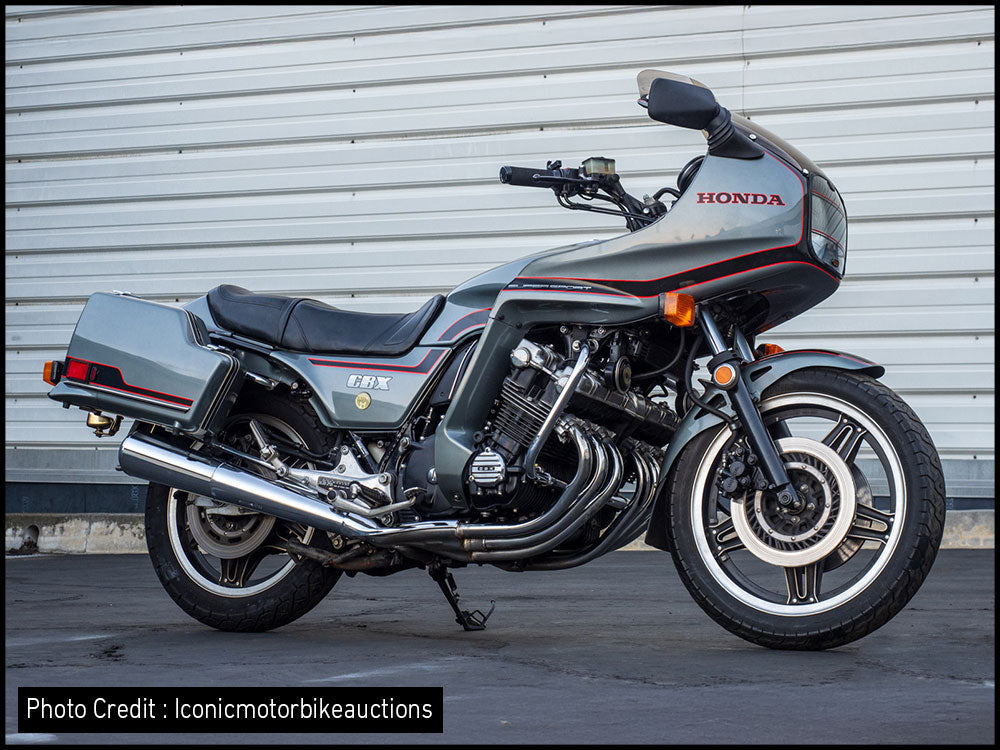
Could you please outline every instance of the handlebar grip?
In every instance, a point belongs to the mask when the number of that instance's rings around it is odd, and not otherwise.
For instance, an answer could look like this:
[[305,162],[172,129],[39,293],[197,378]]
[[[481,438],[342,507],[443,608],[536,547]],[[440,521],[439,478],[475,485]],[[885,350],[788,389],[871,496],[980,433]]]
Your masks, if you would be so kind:
[[552,182],[537,181],[532,178],[536,175],[550,176],[549,172],[543,169],[529,168],[510,166],[504,166],[500,168],[499,176],[501,183],[517,186],[536,187],[542,187],[546,188],[551,187]]

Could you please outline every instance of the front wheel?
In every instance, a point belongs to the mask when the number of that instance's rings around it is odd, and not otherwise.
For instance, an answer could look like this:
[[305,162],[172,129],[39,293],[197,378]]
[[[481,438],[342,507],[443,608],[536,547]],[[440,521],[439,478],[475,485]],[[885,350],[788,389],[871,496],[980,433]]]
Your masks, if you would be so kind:
[[761,414],[784,462],[797,497],[791,505],[781,506],[773,493],[754,488],[755,460],[744,440],[725,426],[701,433],[681,453],[669,479],[670,504],[667,528],[673,557],[682,580],[699,605],[725,628],[749,641],[771,648],[817,650],[840,646],[871,633],[897,614],[915,593],[929,572],[942,538],[945,510],[944,482],[939,459],[928,432],[910,408],[892,390],[866,375],[838,370],[815,368],[793,372],[764,391],[760,405]]

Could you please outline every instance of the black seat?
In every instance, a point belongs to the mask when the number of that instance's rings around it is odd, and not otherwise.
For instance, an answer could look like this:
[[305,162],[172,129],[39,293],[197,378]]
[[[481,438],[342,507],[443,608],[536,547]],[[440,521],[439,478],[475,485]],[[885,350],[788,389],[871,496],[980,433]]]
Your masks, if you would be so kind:
[[215,320],[229,330],[278,347],[311,353],[334,353],[384,355],[403,354],[414,346],[439,312],[444,302],[444,297],[438,294],[413,313],[395,314],[366,313],[343,310],[309,299],[256,294],[235,285],[220,285],[207,294],[208,305]]

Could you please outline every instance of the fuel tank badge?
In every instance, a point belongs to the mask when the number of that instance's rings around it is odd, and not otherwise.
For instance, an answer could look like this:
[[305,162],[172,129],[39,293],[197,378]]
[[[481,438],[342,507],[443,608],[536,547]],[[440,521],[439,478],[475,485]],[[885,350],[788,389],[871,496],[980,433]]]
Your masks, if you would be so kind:
[[356,407],[361,410],[367,409],[371,404],[371,396],[367,393],[361,393],[356,396],[355,401]]

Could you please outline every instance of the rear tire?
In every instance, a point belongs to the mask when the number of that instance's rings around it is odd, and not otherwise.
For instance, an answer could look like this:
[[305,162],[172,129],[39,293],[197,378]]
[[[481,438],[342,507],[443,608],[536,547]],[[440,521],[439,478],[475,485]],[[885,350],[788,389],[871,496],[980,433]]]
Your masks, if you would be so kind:
[[[342,572],[307,559],[294,560],[281,550],[281,540],[294,537],[319,547],[330,548],[327,534],[260,514],[210,517],[188,494],[151,482],[147,494],[145,514],[146,541],[153,567],[166,591],[183,610],[202,623],[224,631],[261,632],[288,624],[310,611],[331,591]],[[329,437],[308,409],[290,400],[258,392],[250,392],[237,402],[224,430],[237,434],[250,416],[289,439],[301,441],[311,452],[329,448]],[[209,553],[213,550],[226,555],[225,544],[241,545],[236,552],[247,556],[236,559],[215,558]],[[242,538],[237,530],[228,532],[225,524],[242,524],[248,531]],[[239,573],[241,560],[256,560],[245,576]],[[253,576],[264,563],[275,570],[254,580]],[[196,539],[191,530],[192,524],[204,524]],[[213,569],[213,559],[218,559],[218,571]]]
[[[774,437],[796,416],[816,419],[828,412],[833,417],[837,403],[862,427],[873,452],[884,465],[888,498],[880,512],[872,500],[873,490],[858,467],[857,456],[830,437],[841,424],[840,419],[826,437],[856,481],[856,503],[841,504],[855,517],[841,545],[824,557],[817,541],[817,560],[801,567],[783,566],[765,559],[795,554],[809,556],[801,550],[803,536],[782,536],[778,526],[765,528],[767,515],[750,502],[750,494],[724,508],[725,499],[715,487],[723,453],[733,445],[728,427],[713,428],[699,435],[683,450],[668,479],[670,498],[667,531],[672,555],[681,579],[698,604],[720,625],[750,642],[776,649],[819,650],[841,646],[873,632],[902,610],[928,575],[941,541],[945,514],[945,487],[939,459],[928,432],[907,404],[886,386],[864,374],[812,367],[791,373],[764,391],[760,409]],[[823,516],[813,528],[817,537],[837,524]],[[843,585],[826,593],[822,587],[834,574],[844,579]],[[806,460],[800,453],[784,460],[801,467]],[[761,544],[748,536],[753,527],[760,532]],[[731,523],[742,512],[751,523]],[[809,484],[807,472],[801,472],[803,487]],[[799,544],[774,541],[798,538]],[[765,519],[765,525],[752,526],[756,519]],[[887,522],[868,523],[881,515]],[[795,446],[811,445],[804,437]],[[772,581],[771,590],[761,581]]]

